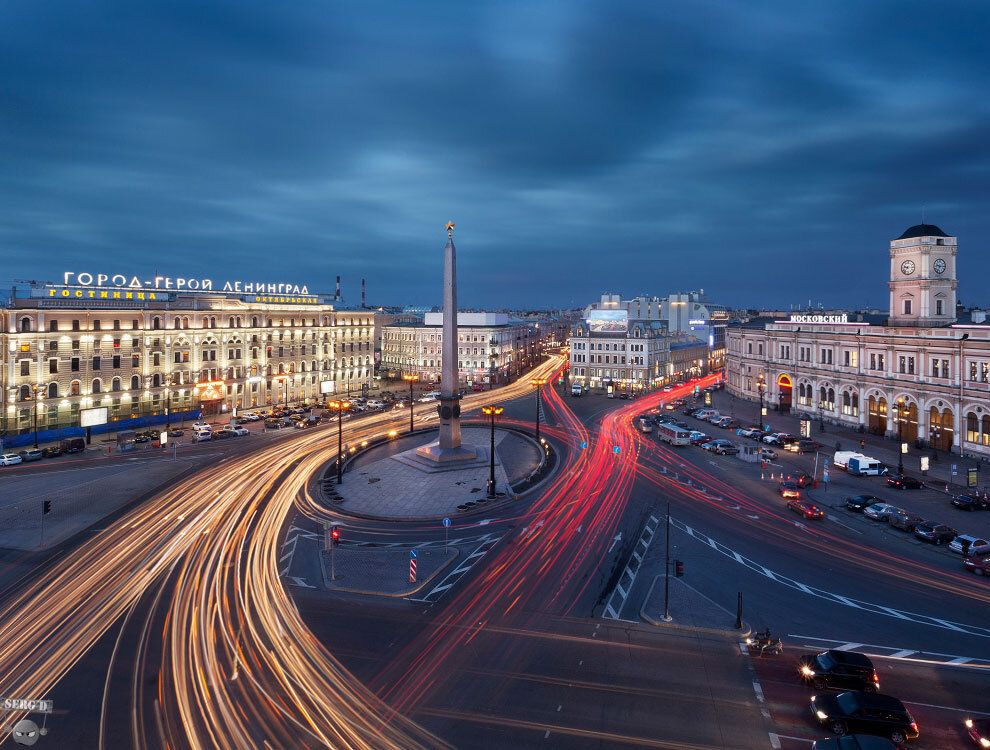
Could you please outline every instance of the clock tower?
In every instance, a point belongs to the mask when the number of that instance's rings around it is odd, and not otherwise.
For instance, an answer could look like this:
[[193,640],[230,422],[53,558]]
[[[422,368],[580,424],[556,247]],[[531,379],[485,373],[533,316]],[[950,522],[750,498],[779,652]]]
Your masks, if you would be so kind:
[[888,326],[940,326],[952,324],[956,319],[956,266],[957,238],[948,235],[935,225],[921,224],[911,227],[890,243],[890,314]]

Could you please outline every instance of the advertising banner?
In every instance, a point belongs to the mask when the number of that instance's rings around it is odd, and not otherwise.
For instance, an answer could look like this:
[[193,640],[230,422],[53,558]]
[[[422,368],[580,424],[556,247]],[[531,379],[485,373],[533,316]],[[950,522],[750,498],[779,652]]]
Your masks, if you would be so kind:
[[593,334],[625,334],[628,327],[628,312],[625,310],[595,310],[590,312],[588,319],[589,330]]

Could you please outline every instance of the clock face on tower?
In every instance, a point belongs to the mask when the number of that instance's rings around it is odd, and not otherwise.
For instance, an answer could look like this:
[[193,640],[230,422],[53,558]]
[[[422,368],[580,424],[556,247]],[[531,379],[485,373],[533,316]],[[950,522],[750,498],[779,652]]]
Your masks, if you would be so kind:
[[936,274],[943,274],[946,269],[946,263],[944,259],[939,258],[934,261],[933,268]]
[[914,261],[910,260],[905,260],[901,265],[901,270],[904,275],[911,275],[915,270],[915,265]]

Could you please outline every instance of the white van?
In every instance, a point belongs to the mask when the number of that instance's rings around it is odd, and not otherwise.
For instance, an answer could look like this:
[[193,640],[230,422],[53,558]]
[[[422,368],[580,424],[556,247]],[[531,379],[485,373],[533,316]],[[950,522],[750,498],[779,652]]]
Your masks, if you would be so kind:
[[885,470],[885,466],[878,460],[874,458],[862,455],[858,455],[850,458],[848,464],[847,471],[851,474],[862,476],[866,475],[875,476],[881,475]]
[[694,414],[695,418],[702,420],[706,420],[710,417],[718,413],[717,410],[711,409],[706,409],[698,412]]
[[583,391],[581,383],[574,383],[571,387],[571,397],[578,397],[582,396]]
[[837,451],[834,455],[833,459],[834,467],[845,470],[848,468],[849,458],[864,456],[857,451]]

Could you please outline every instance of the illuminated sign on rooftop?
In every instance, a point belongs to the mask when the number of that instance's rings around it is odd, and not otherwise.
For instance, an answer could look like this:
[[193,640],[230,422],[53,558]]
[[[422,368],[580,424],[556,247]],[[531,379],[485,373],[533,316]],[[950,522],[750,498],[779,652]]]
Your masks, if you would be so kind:
[[123,288],[128,289],[169,291],[212,291],[247,294],[290,295],[309,295],[307,285],[258,281],[227,281],[214,285],[213,279],[156,276],[146,279],[136,276],[126,276],[122,274],[111,274],[67,271],[63,273],[63,285],[69,287]]

